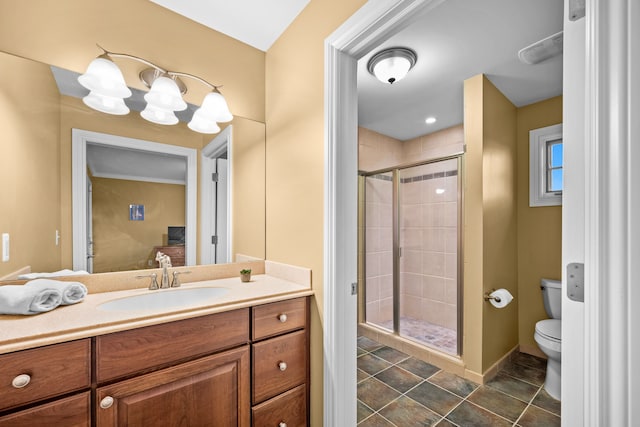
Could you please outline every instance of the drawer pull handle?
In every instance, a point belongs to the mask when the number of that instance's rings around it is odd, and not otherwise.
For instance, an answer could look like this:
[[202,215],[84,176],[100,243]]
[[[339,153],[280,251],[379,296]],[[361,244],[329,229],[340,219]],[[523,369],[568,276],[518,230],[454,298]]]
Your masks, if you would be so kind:
[[287,424],[283,421],[284,422],[280,422],[278,426],[279,427],[287,427]]
[[109,396],[105,396],[100,402],[100,407],[103,409],[107,409],[111,407],[113,405],[114,401],[113,397]]
[[283,313],[279,315],[278,318],[281,323],[285,323],[286,322],[288,318],[286,314],[284,313]]
[[286,362],[282,361],[281,360],[278,364],[280,371],[285,371],[287,368],[288,367]]
[[12,386],[17,389],[19,389],[25,387],[29,384],[31,379],[30,375],[26,374],[22,374],[15,377],[12,382]]

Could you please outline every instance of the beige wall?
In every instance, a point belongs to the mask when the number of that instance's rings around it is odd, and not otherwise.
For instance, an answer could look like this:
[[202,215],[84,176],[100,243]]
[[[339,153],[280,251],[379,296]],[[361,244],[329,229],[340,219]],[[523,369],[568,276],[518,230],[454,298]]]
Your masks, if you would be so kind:
[[[516,227],[516,108],[482,74],[464,81],[465,111],[465,140],[467,147],[465,174],[465,223],[464,322],[464,359],[468,369],[477,373],[484,373],[505,354],[518,344],[517,240]],[[483,300],[483,294],[493,288],[507,288],[516,298],[508,307],[498,310]]]
[[556,97],[551,99],[520,108],[517,113],[518,186],[517,204],[518,208],[518,287],[519,301],[519,339],[521,350],[536,354],[541,354],[533,338],[535,325],[537,321],[548,317],[544,309],[539,285],[541,278],[561,279],[561,216],[562,210],[561,206],[538,207],[529,207],[529,130],[562,123],[562,97]]
[[[60,213],[57,208],[60,191],[58,138],[60,117],[59,96],[51,74],[46,66],[19,58],[0,54],[0,73],[3,79],[12,84],[0,87],[0,127],[2,133],[0,143],[0,233],[10,233],[10,261],[0,263],[0,277],[29,265],[35,271],[54,271],[60,269],[61,246],[56,246],[55,231],[60,229]],[[40,108],[32,108],[31,99],[40,99]],[[43,204],[55,209],[42,209]]]
[[[94,273],[152,268],[156,268],[154,247],[167,244],[167,226],[183,226],[185,222],[185,185],[156,183],[92,177],[93,211]],[[129,204],[144,205],[144,221],[129,220]],[[148,260],[153,261],[150,266]]]
[[312,308],[311,349],[312,379],[312,396],[311,417],[313,426],[322,426],[322,377],[323,350],[322,345],[323,271],[324,117],[324,40],[343,22],[364,4],[365,0],[312,0],[287,30],[267,52],[266,63],[267,178],[267,255],[269,259],[312,268],[313,274],[313,287],[316,294]]

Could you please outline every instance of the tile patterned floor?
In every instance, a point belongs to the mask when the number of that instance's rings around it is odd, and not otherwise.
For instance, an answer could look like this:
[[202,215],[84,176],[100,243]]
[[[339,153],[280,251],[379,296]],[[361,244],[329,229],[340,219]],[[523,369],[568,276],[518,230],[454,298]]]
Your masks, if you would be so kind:
[[[457,354],[457,335],[455,330],[451,329],[422,320],[402,316],[400,319],[400,332],[402,336],[419,342],[453,355]],[[378,325],[388,330],[393,330],[393,319],[385,322],[382,322]]]
[[545,375],[546,361],[521,352],[490,382],[482,386],[441,370],[434,366],[389,347],[384,346],[362,335],[358,340],[358,357],[357,414],[359,427],[398,427],[437,426],[441,427],[456,426],[463,427],[496,426],[545,427],[560,426],[560,403],[549,396],[542,387]]

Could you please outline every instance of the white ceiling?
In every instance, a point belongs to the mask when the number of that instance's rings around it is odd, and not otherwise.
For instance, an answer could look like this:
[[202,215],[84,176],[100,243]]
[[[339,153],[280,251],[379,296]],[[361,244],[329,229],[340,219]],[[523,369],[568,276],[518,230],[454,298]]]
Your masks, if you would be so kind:
[[310,0],[163,0],[150,0],[155,3],[190,19],[252,46],[263,51],[268,50],[271,46],[309,2]]
[[[462,123],[463,119],[463,81],[483,72],[497,88],[518,107],[562,94],[562,57],[558,56],[536,65],[525,65],[518,60],[517,54],[520,49],[562,30],[563,16],[563,0],[447,0],[407,28],[393,36],[358,62],[358,93],[359,125],[400,140],[406,140]],[[405,79],[390,85],[381,83],[367,71],[366,65],[371,56],[384,48],[394,46],[408,47],[417,52],[418,61]],[[438,121],[433,125],[426,125],[424,119],[433,115]]]

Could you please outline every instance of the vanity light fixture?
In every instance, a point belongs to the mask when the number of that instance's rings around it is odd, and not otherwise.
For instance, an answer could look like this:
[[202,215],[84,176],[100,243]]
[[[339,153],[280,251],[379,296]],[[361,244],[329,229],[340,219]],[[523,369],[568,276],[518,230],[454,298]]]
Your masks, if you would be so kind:
[[382,82],[392,84],[404,78],[417,61],[417,55],[413,50],[402,47],[393,47],[381,51],[372,56],[368,62],[367,67],[369,72]]
[[432,117],[428,117],[425,119],[425,123],[429,125],[433,124],[438,120],[435,117],[431,116]]
[[83,98],[83,102],[91,108],[108,114],[123,115],[130,113],[129,108],[125,105],[124,100],[133,94],[127,86],[121,71],[117,65],[113,62],[113,58],[126,58],[140,62],[150,67],[140,72],[139,76],[141,80],[151,90],[143,96],[147,103],[146,108],[140,113],[143,118],[154,123],[165,125],[174,125],[179,121],[173,112],[187,109],[187,104],[182,97],[187,91],[187,87],[180,77],[194,79],[211,88],[212,92],[206,95],[200,108],[195,111],[192,119],[188,124],[189,129],[202,133],[218,133],[220,129],[217,123],[231,121],[233,117],[224,98],[218,89],[222,86],[216,86],[197,76],[186,73],[167,70],[145,59],[130,54],[110,52],[98,45],[104,52],[90,63],[85,73],[77,78],[79,83],[91,92]]

